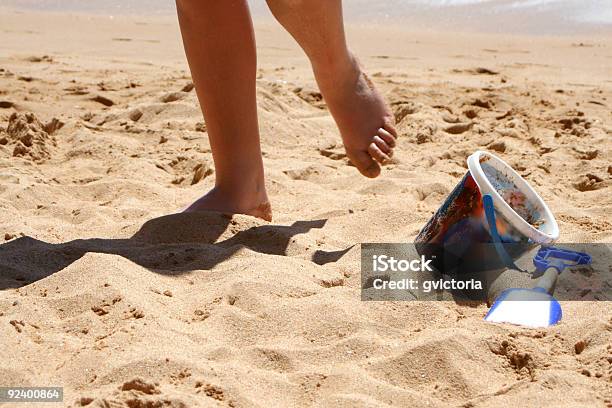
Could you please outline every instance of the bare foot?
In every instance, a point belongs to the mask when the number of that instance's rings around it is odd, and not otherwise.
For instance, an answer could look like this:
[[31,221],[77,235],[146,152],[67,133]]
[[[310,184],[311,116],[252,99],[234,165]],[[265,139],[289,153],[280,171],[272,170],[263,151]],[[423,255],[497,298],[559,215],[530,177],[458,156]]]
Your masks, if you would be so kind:
[[340,131],[347,155],[351,161],[364,176],[372,178],[377,177],[381,171],[380,165],[390,160],[393,154],[397,135],[394,125],[394,117],[389,107],[368,77],[364,73],[356,59],[352,56],[347,64],[341,64],[330,67],[315,67],[315,73],[320,89]]
[[215,187],[212,190],[189,206],[184,212],[211,211],[216,211],[234,214],[244,214],[254,216],[270,222],[272,219],[272,213],[270,204],[264,188],[257,191],[251,194],[241,194],[235,189],[229,189],[226,192],[223,188]]

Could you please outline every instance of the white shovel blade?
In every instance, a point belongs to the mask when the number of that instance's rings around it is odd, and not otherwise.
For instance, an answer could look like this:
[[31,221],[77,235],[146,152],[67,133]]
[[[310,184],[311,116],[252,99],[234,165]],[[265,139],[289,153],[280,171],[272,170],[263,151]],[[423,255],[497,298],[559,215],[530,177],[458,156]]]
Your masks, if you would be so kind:
[[507,289],[498,297],[485,317],[485,321],[501,323],[508,323],[535,328],[552,326],[560,321],[562,317],[562,312],[560,304],[555,298],[548,294],[536,290],[526,289]]

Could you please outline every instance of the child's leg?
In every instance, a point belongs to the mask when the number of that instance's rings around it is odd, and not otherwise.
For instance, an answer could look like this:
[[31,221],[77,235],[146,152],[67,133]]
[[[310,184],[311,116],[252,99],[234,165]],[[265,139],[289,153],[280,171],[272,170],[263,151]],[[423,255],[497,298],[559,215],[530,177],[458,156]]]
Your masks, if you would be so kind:
[[256,94],[256,51],[252,24],[246,0],[177,0],[178,15],[186,53],[197,93],[205,118],[215,166],[216,184],[212,190],[189,207],[186,211],[213,210],[248,214],[270,220],[271,213],[265,189],[263,165],[261,155],[257,115]]
[[347,47],[344,30],[341,0],[267,0],[268,5],[277,19],[297,41],[307,54],[312,64],[317,82],[340,131],[348,156],[362,174],[368,177],[376,177],[381,171],[378,163],[388,160],[394,146],[396,134],[393,124],[393,115],[381,96],[361,70],[359,65]]

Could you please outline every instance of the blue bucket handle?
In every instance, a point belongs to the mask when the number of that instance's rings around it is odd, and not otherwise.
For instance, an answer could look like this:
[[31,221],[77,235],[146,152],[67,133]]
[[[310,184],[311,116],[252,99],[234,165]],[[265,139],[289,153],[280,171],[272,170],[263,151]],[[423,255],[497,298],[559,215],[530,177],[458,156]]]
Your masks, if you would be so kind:
[[527,271],[517,266],[512,258],[505,249],[504,244],[497,230],[494,206],[492,196],[489,194],[483,194],[482,200],[486,219],[489,229],[490,235],[498,255],[506,267],[523,272],[527,272]]

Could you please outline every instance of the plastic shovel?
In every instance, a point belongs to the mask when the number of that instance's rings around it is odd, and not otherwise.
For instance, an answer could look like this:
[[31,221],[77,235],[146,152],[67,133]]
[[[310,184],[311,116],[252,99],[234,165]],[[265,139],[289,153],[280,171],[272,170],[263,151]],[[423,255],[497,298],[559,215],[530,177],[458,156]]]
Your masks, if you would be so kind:
[[562,317],[562,311],[560,303],[552,296],[559,274],[568,266],[591,264],[591,258],[588,254],[552,247],[542,247],[533,260],[538,272],[544,271],[533,289],[507,289],[500,294],[485,317],[486,322],[508,323],[536,328],[552,326],[560,321]]
[[549,267],[538,281],[536,285],[533,289],[518,289],[520,288],[507,289],[501,293],[494,303],[485,317],[485,321],[500,323],[508,323],[530,327],[546,327],[554,325],[562,319],[562,312],[561,305],[552,295],[559,273],[556,267]]

